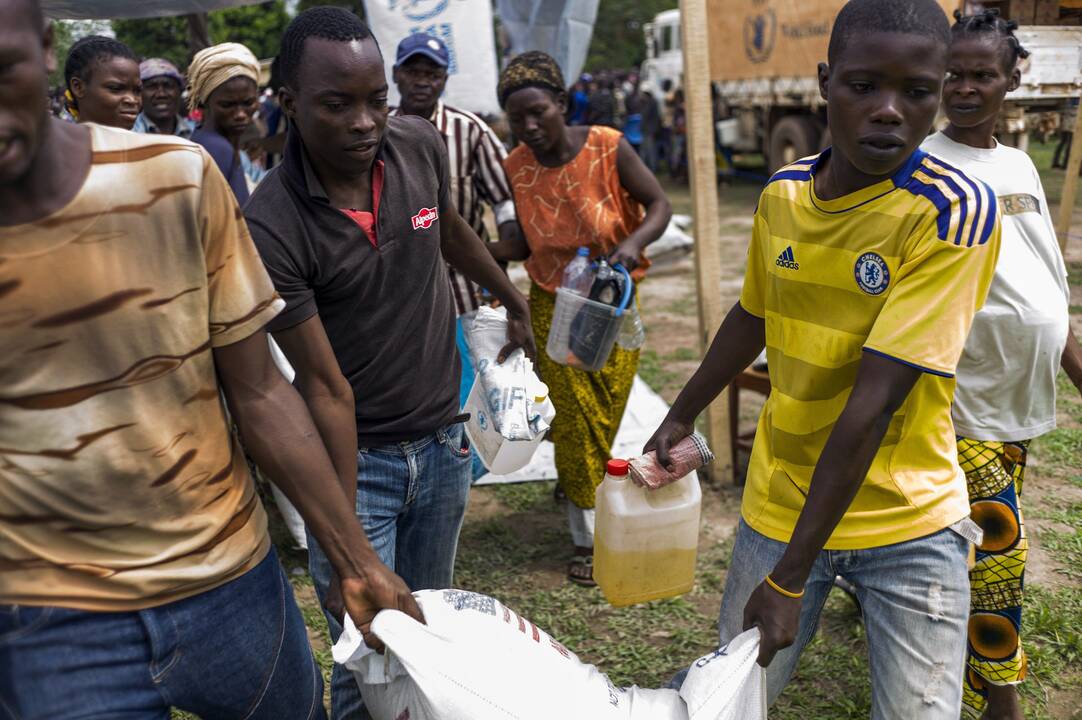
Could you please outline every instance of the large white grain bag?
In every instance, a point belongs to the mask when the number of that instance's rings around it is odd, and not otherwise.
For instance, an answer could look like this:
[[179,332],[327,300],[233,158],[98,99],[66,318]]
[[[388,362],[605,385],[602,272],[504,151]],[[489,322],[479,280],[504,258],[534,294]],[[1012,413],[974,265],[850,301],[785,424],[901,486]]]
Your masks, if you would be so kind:
[[757,664],[760,641],[759,629],[753,628],[739,635],[723,647],[698,659],[692,664],[680,689],[680,696],[685,701],[690,720],[767,720],[766,670]]
[[[729,646],[734,650],[714,652],[694,664],[681,691],[615,687],[597,668],[584,662],[548,634],[491,597],[459,590],[431,590],[414,593],[427,621],[423,626],[399,611],[385,610],[378,614],[371,629],[388,647],[383,656],[366,648],[351,619],[346,617],[345,631],[333,649],[334,660],[352,670],[373,720],[671,720],[762,720],[765,716],[762,670],[753,663],[758,645],[758,631],[747,632]],[[736,672],[744,673],[742,678],[727,677]],[[689,700],[697,711],[689,715]],[[751,666],[744,663],[750,651]]]

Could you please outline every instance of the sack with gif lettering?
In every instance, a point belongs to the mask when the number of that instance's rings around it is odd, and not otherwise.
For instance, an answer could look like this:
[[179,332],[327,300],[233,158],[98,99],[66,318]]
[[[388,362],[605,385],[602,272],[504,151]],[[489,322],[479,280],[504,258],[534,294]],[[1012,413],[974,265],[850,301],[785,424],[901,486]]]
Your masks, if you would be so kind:
[[372,630],[388,648],[383,656],[368,649],[348,615],[343,634],[333,648],[334,659],[354,673],[369,713],[379,720],[765,720],[765,692],[762,669],[755,664],[758,642],[757,630],[739,636],[728,648],[700,659],[692,667],[680,692],[669,689],[618,688],[595,667],[584,662],[547,633],[490,597],[460,590],[431,590],[414,593],[427,622],[422,625],[400,611],[384,610],[373,621]]

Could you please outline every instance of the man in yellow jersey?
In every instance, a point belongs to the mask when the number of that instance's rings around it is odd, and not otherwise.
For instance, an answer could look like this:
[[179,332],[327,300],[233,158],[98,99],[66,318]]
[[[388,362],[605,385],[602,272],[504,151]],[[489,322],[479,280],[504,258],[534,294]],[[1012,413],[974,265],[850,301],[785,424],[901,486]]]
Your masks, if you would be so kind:
[[670,444],[690,433],[696,415],[766,347],[773,390],[760,418],[720,618],[721,643],[754,625],[763,633],[759,663],[766,666],[770,701],[781,692],[817,625],[819,614],[837,574],[855,586],[867,627],[874,718],[958,719],[968,612],[967,553],[974,534],[951,419],[954,372],[976,310],[983,304],[995,268],[1000,236],[994,195],[985,185],[917,148],[933,125],[945,73],[950,32],[947,19],[935,0],[852,0],[838,13],[819,80],[835,147],[779,170],[763,191],[757,208],[742,297],[727,315],[705,359],[650,442],[666,465]]

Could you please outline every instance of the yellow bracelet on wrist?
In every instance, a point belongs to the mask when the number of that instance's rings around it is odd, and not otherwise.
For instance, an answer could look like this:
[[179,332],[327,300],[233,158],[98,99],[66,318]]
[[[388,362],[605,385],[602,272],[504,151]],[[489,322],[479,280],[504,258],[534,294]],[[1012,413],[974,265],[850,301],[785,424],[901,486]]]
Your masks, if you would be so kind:
[[765,578],[765,582],[774,590],[784,596],[793,599],[799,599],[803,597],[806,591],[802,588],[799,592],[794,592],[787,590],[776,583],[769,574]]

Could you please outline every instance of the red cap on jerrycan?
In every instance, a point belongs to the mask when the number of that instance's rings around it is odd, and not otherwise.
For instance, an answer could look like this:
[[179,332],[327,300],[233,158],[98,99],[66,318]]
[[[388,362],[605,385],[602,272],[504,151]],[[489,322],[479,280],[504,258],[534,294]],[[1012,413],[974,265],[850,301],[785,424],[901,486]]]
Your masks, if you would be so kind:
[[627,460],[621,459],[611,459],[607,461],[606,468],[607,474],[614,476],[626,476],[629,472],[629,464]]

